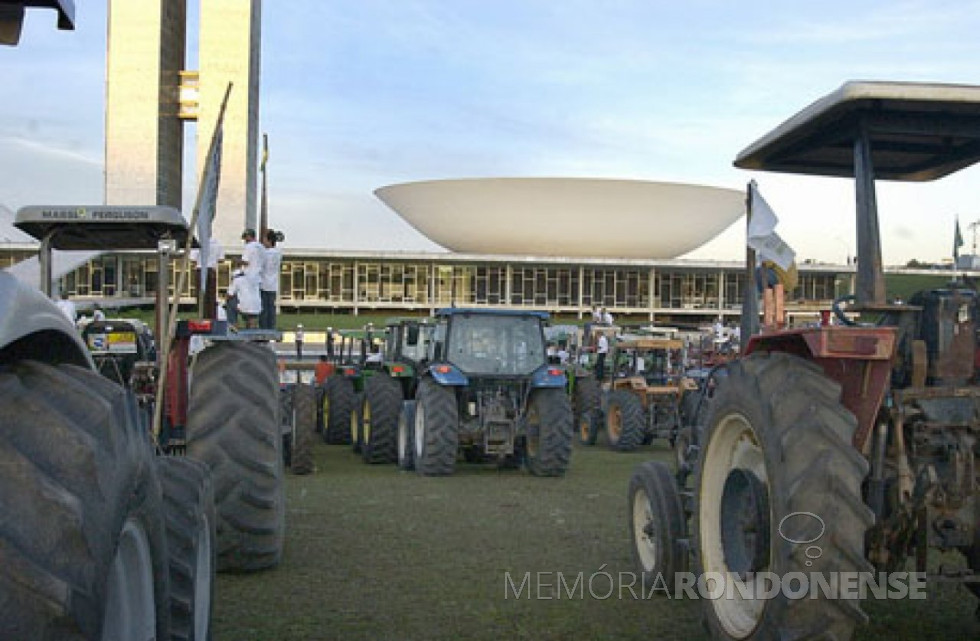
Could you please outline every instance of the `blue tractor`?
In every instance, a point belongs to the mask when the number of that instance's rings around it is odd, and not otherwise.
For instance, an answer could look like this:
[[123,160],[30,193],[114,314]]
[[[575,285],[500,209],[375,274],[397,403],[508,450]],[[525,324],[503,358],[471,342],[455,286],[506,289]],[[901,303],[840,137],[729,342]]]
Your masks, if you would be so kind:
[[452,308],[438,311],[426,361],[421,372],[411,424],[415,470],[422,475],[450,475],[459,455],[469,462],[497,462],[501,464],[523,464],[532,474],[540,476],[560,476],[566,472],[572,450],[573,414],[565,388],[567,382],[563,367],[547,364],[543,327],[549,316],[544,312]]

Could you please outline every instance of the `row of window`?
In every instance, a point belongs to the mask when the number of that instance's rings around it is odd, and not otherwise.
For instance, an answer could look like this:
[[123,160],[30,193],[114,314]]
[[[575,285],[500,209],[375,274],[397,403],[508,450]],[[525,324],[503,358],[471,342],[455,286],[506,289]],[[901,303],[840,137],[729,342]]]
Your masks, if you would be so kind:
[[[279,301],[300,306],[436,307],[446,305],[511,305],[547,309],[583,309],[594,305],[626,311],[656,309],[710,310],[740,306],[744,284],[744,272],[701,269],[481,264],[472,265],[350,260],[283,260]],[[73,296],[148,296],[156,292],[158,280],[156,257],[129,255],[102,255],[64,278],[62,285]],[[789,298],[812,301],[830,301],[841,286],[832,273],[801,273],[799,285]],[[230,260],[219,264],[218,283],[221,293],[228,286],[231,269]],[[196,296],[196,277],[187,279],[183,295]],[[174,263],[170,280],[171,294],[178,281],[178,267]]]

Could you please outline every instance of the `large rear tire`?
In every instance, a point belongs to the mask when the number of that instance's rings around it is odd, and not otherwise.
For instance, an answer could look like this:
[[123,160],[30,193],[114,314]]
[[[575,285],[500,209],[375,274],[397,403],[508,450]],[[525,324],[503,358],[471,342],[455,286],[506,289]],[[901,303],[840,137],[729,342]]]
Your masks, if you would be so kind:
[[339,375],[335,375],[325,379],[322,411],[324,416],[325,426],[323,433],[324,441],[328,444],[351,444],[350,423],[350,416],[354,407],[355,397],[355,392],[352,381]]
[[402,389],[396,380],[383,372],[373,375],[366,381],[363,398],[361,428],[362,441],[361,446],[361,454],[365,463],[374,464],[391,463],[397,461],[397,433],[399,417],[402,401]]
[[170,638],[168,568],[161,491],[148,434],[138,428],[137,406],[132,394],[92,371],[68,365],[58,367],[26,360],[0,367],[0,507],[0,638],[5,640],[80,639],[123,638],[127,639]]
[[171,598],[171,641],[209,641],[211,637],[211,616],[214,593],[214,579],[216,564],[216,518],[210,472],[205,464],[189,458],[159,457],[157,461],[163,490],[170,572]]
[[678,573],[688,571],[689,561],[689,548],[681,543],[686,537],[686,519],[679,494],[674,480],[666,465],[659,461],[648,461],[638,466],[630,479],[628,493],[628,526],[633,541],[632,554],[635,566],[645,585],[653,586],[662,580],[673,596]]
[[571,407],[567,394],[561,389],[549,388],[532,390],[526,419],[527,437],[526,442],[525,461],[528,471],[537,476],[561,476],[565,474],[571,457],[573,433],[573,420]]
[[454,470],[458,449],[458,409],[453,388],[442,386],[429,379],[424,379],[419,386],[415,417],[415,469],[422,476],[438,476],[451,475]]
[[756,583],[769,573],[781,578],[796,573],[829,577],[873,570],[863,556],[865,533],[874,517],[862,501],[861,484],[868,471],[868,463],[851,445],[857,419],[840,404],[841,387],[813,363],[786,353],[755,354],[730,365],[729,375],[720,380],[706,424],[706,434],[696,473],[694,520],[696,574],[715,573],[724,581],[734,575],[748,577],[749,596],[743,598],[737,586],[729,586],[735,598],[701,599],[705,620],[714,639],[824,638],[849,639],[855,626],[867,620],[858,600],[826,597],[821,590],[814,590],[815,598],[789,599],[783,589],[770,599],[754,598]]
[[308,384],[297,384],[293,390],[293,410],[295,419],[292,443],[291,472],[298,475],[304,475],[313,473],[315,469],[314,460],[314,434],[316,418],[316,389]]
[[279,390],[275,354],[265,344],[233,341],[216,343],[199,354],[194,369],[189,403],[187,433],[187,454],[209,465],[212,473],[217,513],[218,571],[253,571],[277,566],[281,558],[284,540],[285,510],[280,425],[277,415]]
[[613,390],[609,396],[605,425],[608,445],[612,449],[620,451],[633,451],[643,443],[645,418],[642,404],[636,396],[625,390]]

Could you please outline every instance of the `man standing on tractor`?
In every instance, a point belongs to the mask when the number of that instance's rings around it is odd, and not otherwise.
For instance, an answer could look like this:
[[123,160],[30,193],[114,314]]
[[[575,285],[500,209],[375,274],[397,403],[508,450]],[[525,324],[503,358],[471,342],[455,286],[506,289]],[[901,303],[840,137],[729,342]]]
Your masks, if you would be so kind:
[[276,302],[279,286],[282,257],[282,251],[275,245],[285,239],[281,231],[268,229],[262,242],[265,249],[261,278],[261,291],[262,309],[259,326],[264,329],[276,329]]
[[601,382],[604,378],[605,361],[609,350],[609,345],[607,337],[604,333],[600,333],[597,342],[596,350],[597,356],[595,367],[596,380]]

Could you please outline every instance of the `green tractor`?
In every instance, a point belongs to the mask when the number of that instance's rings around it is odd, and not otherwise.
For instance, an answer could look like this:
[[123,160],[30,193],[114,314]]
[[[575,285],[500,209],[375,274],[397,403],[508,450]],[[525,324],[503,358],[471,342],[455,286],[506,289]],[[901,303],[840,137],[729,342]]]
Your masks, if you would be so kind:
[[370,374],[363,378],[363,391],[356,416],[355,428],[357,448],[365,463],[397,463],[406,470],[413,465],[405,447],[404,415],[406,411],[405,404],[414,402],[421,366],[426,354],[433,327],[427,319],[411,318],[394,318],[388,320],[384,332],[384,343],[370,347],[371,352],[366,361],[364,371]]

